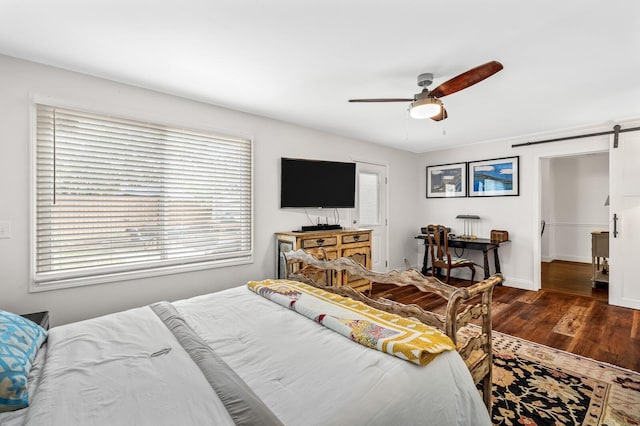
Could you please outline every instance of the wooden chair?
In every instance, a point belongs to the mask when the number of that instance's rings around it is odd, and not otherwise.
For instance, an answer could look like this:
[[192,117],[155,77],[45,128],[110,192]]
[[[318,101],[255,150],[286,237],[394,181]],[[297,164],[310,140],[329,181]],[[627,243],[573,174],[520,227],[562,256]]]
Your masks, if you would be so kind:
[[435,272],[443,268],[446,269],[446,283],[449,283],[450,279],[451,270],[457,268],[465,267],[471,269],[471,277],[470,284],[474,283],[475,268],[474,264],[471,260],[453,257],[450,254],[448,244],[448,232],[446,227],[442,225],[427,225],[427,239],[429,243],[429,247],[431,259],[432,272],[435,277],[437,273]]

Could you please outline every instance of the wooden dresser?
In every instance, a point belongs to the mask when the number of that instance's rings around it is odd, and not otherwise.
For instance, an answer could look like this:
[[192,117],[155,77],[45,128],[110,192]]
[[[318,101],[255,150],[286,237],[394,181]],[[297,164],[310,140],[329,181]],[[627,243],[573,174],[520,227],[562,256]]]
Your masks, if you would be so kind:
[[[344,229],[342,230],[335,230],[304,232],[282,232],[276,233],[277,260],[276,270],[277,278],[281,279],[285,277],[286,266],[283,254],[291,250],[302,249],[318,258],[335,259],[341,257],[349,257],[369,269],[371,268],[371,229]],[[361,292],[371,290],[371,282],[362,278],[345,272],[330,271],[331,275],[327,277],[329,282],[326,284],[337,286],[348,285]]]

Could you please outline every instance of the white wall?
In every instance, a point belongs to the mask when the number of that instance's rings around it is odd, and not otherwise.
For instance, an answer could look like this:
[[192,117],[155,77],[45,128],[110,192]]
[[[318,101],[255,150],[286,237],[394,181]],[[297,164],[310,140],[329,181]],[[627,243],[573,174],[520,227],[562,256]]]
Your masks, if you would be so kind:
[[[279,208],[279,160],[282,156],[342,161],[357,160],[388,165],[389,181],[389,267],[403,267],[402,260],[414,250],[413,237],[416,232],[417,214],[414,208],[419,185],[413,165],[416,161],[413,154],[363,142],[344,138],[276,121],[46,66],[0,56],[0,67],[3,76],[0,80],[0,209],[0,221],[11,221],[12,239],[0,239],[0,308],[20,313],[49,310],[54,325],[96,316],[161,300],[173,300],[240,285],[251,279],[274,277],[275,253],[274,232],[295,229],[308,222],[303,210],[283,210]],[[34,293],[29,293],[29,180],[30,112],[32,96],[47,97],[89,110],[195,129],[219,131],[231,135],[248,136],[254,138],[255,172],[255,262],[250,265],[207,270],[145,279]],[[341,216],[347,219],[349,211],[341,211]]]
[[[454,233],[461,233],[462,221],[455,219],[458,214],[475,214],[481,217],[478,236],[488,238],[492,229],[508,230],[511,242],[499,248],[502,269],[506,285],[527,289],[538,289],[540,269],[539,262],[534,261],[534,253],[540,260],[540,234],[541,202],[539,193],[541,186],[541,162],[543,158],[604,151],[608,150],[609,138],[605,136],[513,148],[512,144],[611,129],[612,125],[607,124],[600,126],[523,137],[422,154],[419,168],[421,187],[421,196],[418,208],[420,212],[423,226],[429,223],[441,223],[452,227]],[[425,195],[426,187],[426,166],[516,156],[520,156],[520,196],[475,198],[427,199]],[[472,259],[478,264],[482,265],[482,252],[469,251],[463,255]],[[417,242],[414,246],[414,259],[421,259],[422,249]],[[490,266],[493,273],[493,262],[490,256]],[[460,277],[466,271],[459,271]]]
[[[551,167],[551,158],[542,158],[540,162],[541,186],[541,219],[545,221],[544,231],[541,235],[541,260],[547,262],[551,262],[553,258],[551,246],[554,234],[551,230],[551,224],[553,220],[554,204],[554,178],[552,174],[553,170]],[[547,227],[547,221],[549,224]],[[541,232],[543,231],[541,227]]]
[[[0,68],[4,76],[0,81],[0,206],[0,221],[11,221],[13,238],[0,240],[0,308],[21,313],[49,309],[54,325],[99,315],[162,300],[174,300],[239,285],[249,280],[274,276],[275,258],[274,232],[294,229],[308,222],[303,210],[283,210],[278,207],[279,191],[279,159],[283,156],[345,161],[356,160],[389,165],[389,268],[402,268],[404,257],[417,267],[422,261],[422,245],[414,239],[419,227],[432,223],[447,223],[458,233],[462,223],[454,218],[459,214],[476,214],[482,217],[479,235],[488,237],[491,229],[506,229],[512,242],[500,249],[502,268],[507,285],[530,289],[538,289],[540,269],[540,241],[539,232],[541,179],[541,164],[545,158],[607,151],[609,146],[609,136],[514,148],[510,146],[515,143],[612,129],[612,123],[475,145],[418,155],[332,135],[268,119],[46,66],[0,56]],[[186,127],[254,138],[255,170],[255,260],[253,264],[145,279],[29,294],[29,158],[31,97],[35,95],[49,97],[90,110]],[[426,199],[426,166],[503,157],[520,155],[520,197]],[[482,264],[481,253],[469,252],[469,257]],[[342,211],[341,218],[349,217],[349,211]]]
[[[591,231],[608,230],[608,208],[604,204],[609,192],[609,154],[606,152],[593,154],[544,159],[543,163],[548,163],[548,168],[542,176],[542,196],[543,216],[548,224],[543,239],[543,260],[561,260],[591,263]],[[548,241],[548,250],[545,249],[544,241]]]

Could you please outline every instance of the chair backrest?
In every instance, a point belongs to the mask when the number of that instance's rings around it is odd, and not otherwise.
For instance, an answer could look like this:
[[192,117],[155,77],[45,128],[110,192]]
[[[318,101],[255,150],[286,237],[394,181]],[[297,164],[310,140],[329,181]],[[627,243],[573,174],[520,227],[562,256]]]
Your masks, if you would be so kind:
[[429,248],[431,255],[432,266],[437,261],[443,262],[445,258],[450,262],[450,258],[448,246],[448,232],[446,227],[442,225],[427,225],[427,239],[429,243]]

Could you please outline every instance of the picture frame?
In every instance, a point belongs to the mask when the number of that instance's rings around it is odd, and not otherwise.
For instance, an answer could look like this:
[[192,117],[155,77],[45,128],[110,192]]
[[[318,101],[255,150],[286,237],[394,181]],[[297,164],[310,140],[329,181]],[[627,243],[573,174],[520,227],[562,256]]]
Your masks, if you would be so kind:
[[469,191],[469,197],[513,196],[519,196],[519,156],[507,157],[469,162],[468,165],[468,171],[469,179],[468,183]]
[[440,165],[426,166],[426,198],[442,198],[467,197],[467,162]]

